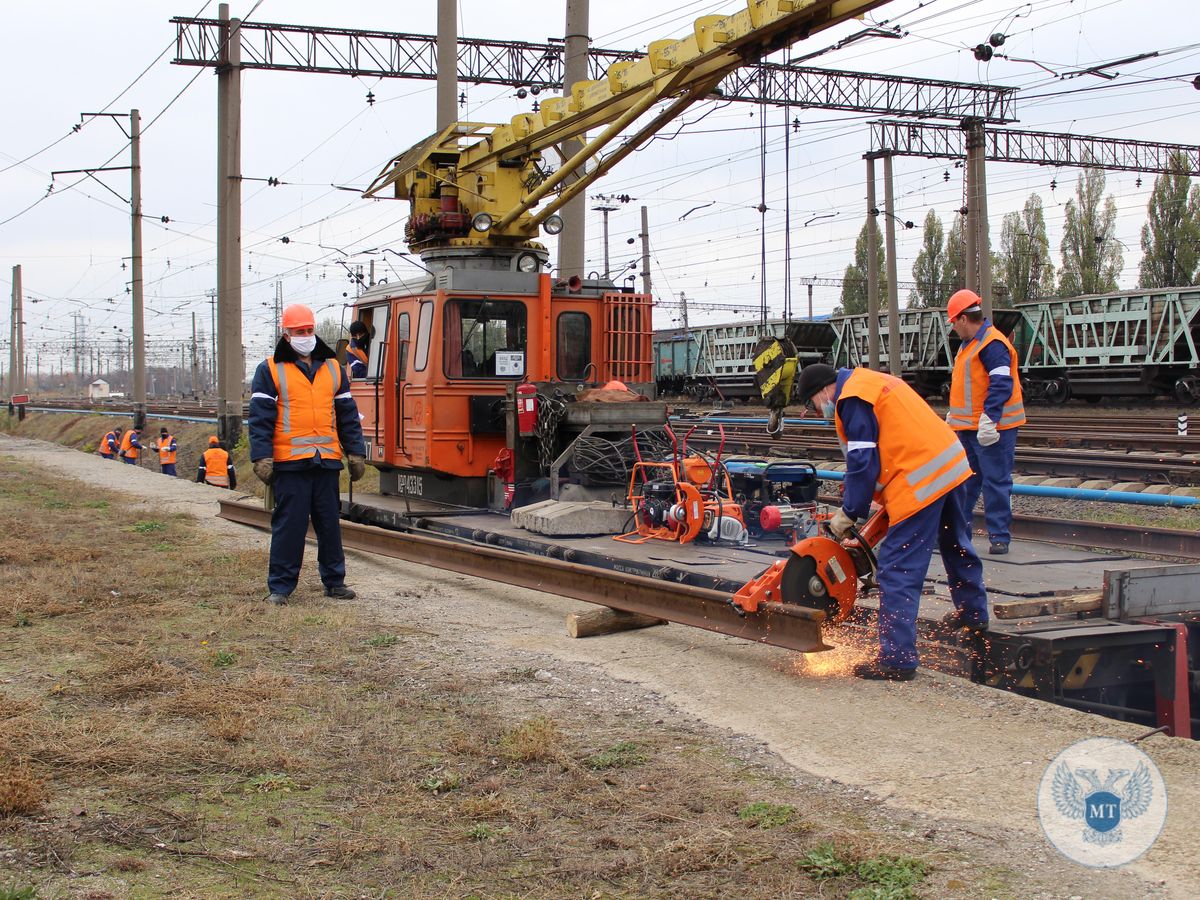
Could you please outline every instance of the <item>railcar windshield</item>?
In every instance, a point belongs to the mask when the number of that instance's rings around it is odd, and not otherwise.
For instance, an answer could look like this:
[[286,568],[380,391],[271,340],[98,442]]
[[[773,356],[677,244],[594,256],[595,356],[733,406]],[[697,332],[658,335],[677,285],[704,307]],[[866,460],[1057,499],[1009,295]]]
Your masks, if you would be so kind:
[[519,378],[525,375],[526,343],[527,337],[525,305],[518,301],[482,299],[478,300],[452,300],[446,303],[444,312],[443,349],[444,370],[448,378]]

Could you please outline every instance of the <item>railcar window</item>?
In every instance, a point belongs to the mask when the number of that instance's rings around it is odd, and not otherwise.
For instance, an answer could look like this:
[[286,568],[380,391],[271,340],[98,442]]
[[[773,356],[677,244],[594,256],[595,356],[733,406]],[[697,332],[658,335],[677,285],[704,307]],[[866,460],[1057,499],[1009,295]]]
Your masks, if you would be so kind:
[[433,318],[433,302],[423,302],[420,306],[417,331],[417,335],[414,359],[414,370],[423,371],[427,368],[429,354],[431,329]]
[[402,380],[406,375],[409,348],[410,328],[410,315],[406,311],[397,316],[396,342],[398,357],[398,375]]
[[367,328],[367,336],[363,348],[368,354],[365,379],[377,380],[381,375],[388,337],[388,326],[387,307],[383,305],[361,309],[359,317]]
[[444,315],[443,362],[446,376],[454,378],[511,378],[524,376],[526,345],[526,307],[520,301],[478,300],[454,300],[446,303]]
[[565,312],[559,315],[556,325],[556,345],[557,371],[560,379],[571,380],[582,378],[591,361],[591,319],[588,314],[581,312]]

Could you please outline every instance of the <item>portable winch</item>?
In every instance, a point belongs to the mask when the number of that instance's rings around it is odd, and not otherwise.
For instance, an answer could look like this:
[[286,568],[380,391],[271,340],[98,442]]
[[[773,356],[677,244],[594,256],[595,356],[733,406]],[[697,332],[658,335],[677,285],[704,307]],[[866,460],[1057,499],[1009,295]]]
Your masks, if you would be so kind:
[[864,588],[873,586],[877,565],[874,549],[886,534],[889,522],[885,511],[880,507],[860,529],[852,528],[847,536],[839,542],[831,536],[809,537],[792,545],[788,557],[775,563],[761,575],[744,585],[731,599],[734,606],[746,613],[757,613],[762,603],[780,603],[797,605],[824,611],[833,624],[844,621],[853,612],[861,581]]

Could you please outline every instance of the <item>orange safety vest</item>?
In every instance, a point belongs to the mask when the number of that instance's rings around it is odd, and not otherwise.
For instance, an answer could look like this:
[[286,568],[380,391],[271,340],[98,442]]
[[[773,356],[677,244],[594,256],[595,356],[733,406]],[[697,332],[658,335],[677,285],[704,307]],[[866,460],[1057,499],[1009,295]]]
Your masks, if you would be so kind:
[[319,455],[322,459],[341,460],[342,452],[337,431],[334,398],[343,374],[336,359],[326,360],[317,370],[311,382],[294,362],[277,363],[274,359],[268,359],[267,363],[277,391],[277,410],[273,446],[273,457],[276,462],[303,460]]
[[1000,421],[995,423],[998,430],[1007,430],[1026,424],[1022,392],[1019,379],[1017,353],[1009,341],[993,326],[989,326],[983,339],[961,345],[956,355],[952,377],[948,423],[956,431],[977,430],[984,409],[990,378],[979,357],[981,350],[994,341],[1000,342],[1008,351],[1013,388],[1012,393],[1003,407]]
[[347,348],[347,352],[349,356],[353,357],[364,365],[366,365],[368,361],[368,357],[365,351],[350,344]]
[[139,449],[133,446],[132,441],[133,431],[127,431],[123,434],[120,450],[122,455],[127,459],[137,460],[139,456]]
[[159,450],[160,464],[164,465],[175,464],[177,460],[177,450],[173,451],[169,449],[173,439],[172,435],[168,435],[160,439],[159,444]]
[[[878,450],[880,458],[880,475],[875,487],[874,499],[885,507],[890,521],[894,524],[913,515],[967,480],[971,473],[965,450],[951,429],[914,391],[899,378],[864,368],[856,368],[844,384],[837,401],[857,397],[872,405],[878,422]],[[845,448],[847,440],[840,417],[835,413],[835,424],[840,442]]]
[[110,439],[117,444],[115,431],[108,431],[102,438],[98,450],[101,455],[111,457],[114,455],[109,443]]
[[228,470],[229,458],[228,452],[219,447],[212,447],[202,454],[206,472],[205,477],[205,483],[216,486],[228,488],[229,484]]

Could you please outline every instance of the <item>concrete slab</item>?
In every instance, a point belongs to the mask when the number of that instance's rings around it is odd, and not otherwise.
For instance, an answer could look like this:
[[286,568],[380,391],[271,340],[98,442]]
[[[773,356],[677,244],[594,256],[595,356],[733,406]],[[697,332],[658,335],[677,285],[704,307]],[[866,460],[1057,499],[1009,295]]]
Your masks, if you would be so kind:
[[1079,486],[1080,489],[1091,490],[1108,490],[1113,489],[1114,481],[1099,479],[1094,479],[1082,482]]
[[632,510],[622,507],[615,507],[610,503],[598,501],[571,502],[567,501],[548,500],[513,510],[510,524],[534,533],[549,536],[613,535],[624,532],[632,517]]
[[1055,477],[1046,479],[1042,484],[1048,487],[1056,487],[1073,488],[1078,487],[1081,483],[1083,479],[1068,477]]
[[1112,490],[1124,492],[1141,492],[1148,486],[1144,483],[1138,482],[1125,482],[1113,484]]

